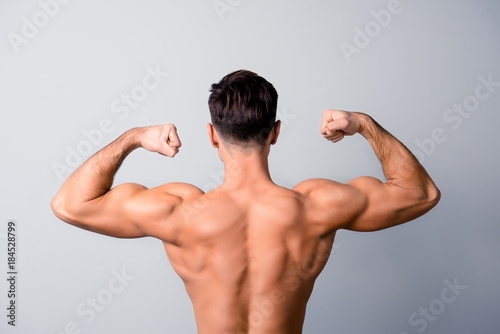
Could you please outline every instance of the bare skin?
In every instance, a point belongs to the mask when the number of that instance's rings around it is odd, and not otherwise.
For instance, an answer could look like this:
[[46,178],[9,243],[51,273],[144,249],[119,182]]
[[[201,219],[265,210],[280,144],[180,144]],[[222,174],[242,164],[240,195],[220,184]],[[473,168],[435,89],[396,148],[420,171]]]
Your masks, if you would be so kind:
[[193,305],[199,334],[226,333],[278,333],[289,334],[302,333],[306,307],[314,282],[327,262],[337,230],[375,231],[401,224],[421,216],[437,204],[441,195],[430,177],[414,156],[396,139],[365,114],[333,110],[324,110],[320,133],[329,141],[335,142],[358,132],[369,141],[382,164],[386,182],[370,177],[361,177],[344,184],[325,179],[312,179],[301,182],[290,190],[274,184],[270,176],[267,159],[271,146],[278,139],[280,123],[276,123],[264,149],[245,149],[237,145],[224,142],[212,125],[208,124],[209,137],[225,166],[225,177],[221,186],[207,193],[190,184],[172,183],[149,189],[137,184],[122,184],[111,189],[114,175],[128,154],[139,147],[171,157],[178,153],[181,144],[173,124],[131,129],[87,161],[69,177],[51,203],[54,213],[61,219],[80,228],[120,238],[154,237],[162,240],[170,262],[183,281]]

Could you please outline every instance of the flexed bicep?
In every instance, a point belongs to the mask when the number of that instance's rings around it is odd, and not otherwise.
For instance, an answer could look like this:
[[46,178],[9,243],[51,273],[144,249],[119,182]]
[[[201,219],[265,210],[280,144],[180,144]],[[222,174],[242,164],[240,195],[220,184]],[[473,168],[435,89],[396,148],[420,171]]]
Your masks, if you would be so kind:
[[366,204],[362,211],[349,223],[344,228],[360,231],[374,231],[397,225],[414,219],[425,213],[437,204],[440,198],[440,192],[426,171],[413,154],[399,141],[368,115],[361,113],[336,110],[324,110],[320,133],[328,140],[336,142],[350,134],[359,133],[369,142],[380,161],[387,183],[372,177],[361,177],[350,181],[347,185],[357,189],[357,197],[366,199]]
[[148,190],[143,186],[132,183],[126,183],[113,188],[103,195],[94,199],[80,203],[66,203],[64,208],[55,210],[57,216],[64,221],[78,227],[94,232],[110,236],[122,238],[135,238],[147,236],[130,217],[128,207],[133,198],[142,192]]
[[389,182],[385,183],[375,178],[364,176],[353,180],[347,183],[358,189],[367,198],[367,203],[364,209],[352,222],[345,226],[345,229],[356,231],[376,231],[395,226],[412,220],[422,215],[431,209],[433,203],[428,201],[427,196],[422,196],[418,193]]

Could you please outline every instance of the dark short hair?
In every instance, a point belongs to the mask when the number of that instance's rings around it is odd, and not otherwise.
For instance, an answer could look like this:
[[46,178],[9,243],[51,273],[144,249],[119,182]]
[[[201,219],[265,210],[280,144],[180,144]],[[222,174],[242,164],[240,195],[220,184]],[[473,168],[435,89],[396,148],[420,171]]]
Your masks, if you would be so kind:
[[218,83],[212,84],[210,91],[211,93],[208,102],[213,125],[224,140],[237,145],[264,146],[275,123],[276,119],[277,103],[278,95],[273,85],[265,79],[250,71],[244,70],[239,70],[227,75]]

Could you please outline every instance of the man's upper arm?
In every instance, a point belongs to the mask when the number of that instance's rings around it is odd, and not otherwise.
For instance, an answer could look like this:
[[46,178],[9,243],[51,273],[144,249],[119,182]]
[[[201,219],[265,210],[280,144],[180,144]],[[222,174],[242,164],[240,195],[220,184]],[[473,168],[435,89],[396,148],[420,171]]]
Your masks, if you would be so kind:
[[375,178],[366,176],[354,179],[346,184],[339,183],[324,179],[310,179],[299,184],[293,189],[305,195],[310,203],[309,207],[311,220],[322,226],[327,232],[336,230],[341,228],[356,231],[376,231],[403,223],[418,217],[432,208],[432,204],[423,199],[421,200],[413,196],[411,191],[389,183],[384,183]]
[[121,238],[135,238],[149,236],[160,237],[158,236],[170,237],[169,228],[173,233],[172,225],[169,219],[176,208],[186,199],[193,198],[203,193],[199,188],[185,183],[172,183],[149,189],[141,185],[132,183],[126,183],[115,187],[102,196],[87,202],[74,205],[69,204],[69,210],[62,210],[58,216],[62,219],[76,226],[98,233]]
[[431,209],[440,198],[431,199],[419,189],[411,189],[402,187],[388,182],[384,183],[375,178],[364,176],[349,181],[348,184],[360,190],[367,198],[367,206],[360,215],[344,228],[351,230],[358,231],[375,231],[395,226],[412,220],[422,215]]

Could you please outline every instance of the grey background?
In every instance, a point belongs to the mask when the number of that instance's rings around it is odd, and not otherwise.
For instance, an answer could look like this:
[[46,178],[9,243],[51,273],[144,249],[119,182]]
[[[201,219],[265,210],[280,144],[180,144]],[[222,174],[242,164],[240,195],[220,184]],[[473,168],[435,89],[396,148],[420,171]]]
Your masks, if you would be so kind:
[[[279,94],[279,115],[284,124],[278,144],[272,147],[270,166],[274,182],[290,188],[305,178],[323,177],[345,182],[359,175],[383,176],[369,145],[358,135],[334,145],[323,140],[318,131],[323,109],[332,108],[368,112],[419,156],[442,192],[442,200],[432,212],[408,224],[376,233],[338,232],[335,250],[310,299],[304,333],[499,333],[500,279],[499,177],[498,133],[500,90],[499,86],[466,117],[446,121],[447,109],[470,100],[481,77],[500,82],[500,2],[492,1],[400,1],[400,13],[392,15],[389,24],[372,33],[369,44],[347,60],[341,49],[342,42],[354,45],[356,28],[375,27],[372,13],[387,9],[389,1],[252,1],[220,0],[232,9],[218,14],[213,1],[74,1],[59,5],[59,11],[45,23],[39,1],[0,1],[0,144],[2,148],[0,218],[1,278],[6,274],[6,223],[13,218],[18,226],[18,315],[16,328],[6,325],[7,281],[0,279],[0,333],[64,333],[66,324],[74,322],[82,333],[196,333],[190,302],[180,280],[170,267],[160,241],[149,239],[119,240],[87,232],[62,223],[52,213],[48,203],[62,183],[53,168],[56,163],[65,164],[67,146],[74,150],[87,139],[82,132],[94,129],[107,117],[114,127],[91,147],[92,154],[131,127],[172,122],[177,126],[184,147],[174,160],[138,150],[131,155],[117,175],[116,182],[138,182],[150,187],[172,181],[190,182],[206,190],[217,182],[223,169],[205,131],[209,117],[207,102],[209,85],[231,71],[243,68],[253,70],[274,84]],[[110,105],[141,84],[149,66],[170,74],[122,120]],[[100,294],[102,301],[115,270],[133,277],[91,321],[77,312],[77,307]],[[14,33],[22,37],[23,17],[33,22],[34,15],[46,25],[16,51],[9,39]],[[451,303],[439,302],[446,280],[466,286]],[[431,322],[417,312],[432,305],[435,312]],[[430,143],[433,131],[440,135]]]

